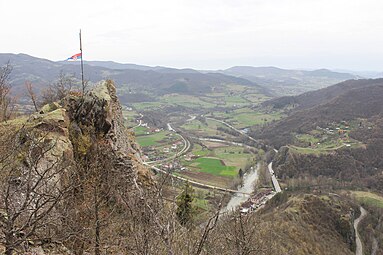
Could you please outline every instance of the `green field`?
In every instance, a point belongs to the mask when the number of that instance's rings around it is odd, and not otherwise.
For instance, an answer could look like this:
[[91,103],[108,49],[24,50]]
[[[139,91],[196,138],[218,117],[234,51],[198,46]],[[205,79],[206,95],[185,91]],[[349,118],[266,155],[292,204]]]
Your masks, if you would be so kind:
[[274,120],[279,120],[282,116],[279,112],[267,114],[263,113],[259,113],[252,111],[254,112],[234,113],[231,119],[235,123],[236,127],[240,128],[264,124],[268,122],[270,122]]
[[[191,162],[183,162],[185,166],[191,166],[194,170],[209,173],[209,171],[201,170],[204,167],[198,164],[197,164],[202,157],[204,161],[207,157],[208,161],[212,161],[222,166],[221,160],[227,166],[234,167],[233,169],[236,174],[240,168],[245,169],[247,165],[253,162],[254,155],[250,153],[245,153],[243,147],[237,146],[230,146],[222,144],[222,146],[211,148],[202,147],[202,146],[198,144],[193,144],[192,154],[199,157],[201,157]],[[234,172],[233,175],[229,174],[227,175],[217,174],[223,176],[233,176]],[[208,146],[208,142],[204,142],[205,146]]]
[[214,158],[206,158],[202,157],[197,159],[192,163],[192,166],[199,168],[199,171],[207,173],[214,175],[218,175],[222,176],[233,177],[237,175],[236,167],[234,166],[225,166],[220,159]]
[[137,136],[137,141],[139,145],[143,147],[157,145],[160,141],[164,140],[168,132],[164,131],[162,131],[160,132],[148,135],[142,136]]
[[282,113],[278,112],[267,113],[259,112],[247,107],[237,109],[233,110],[229,110],[225,112],[216,112],[210,116],[221,118],[226,122],[238,128],[243,128],[252,126],[265,124],[272,121],[281,119],[283,117]]
[[298,134],[295,136],[296,140],[294,143],[296,145],[289,145],[289,148],[298,153],[307,154],[326,154],[338,149],[350,147],[351,148],[356,148],[364,146],[362,142],[347,137],[344,140],[340,138],[338,134],[325,134],[312,131],[311,130],[310,134]]
[[187,95],[175,93],[161,96],[156,96],[156,102],[143,102],[130,104],[137,110],[147,110],[167,107],[168,106],[180,106],[198,109],[210,109],[218,106],[221,107],[233,108],[244,107],[249,107],[257,103],[259,103],[269,98],[264,95],[259,93],[256,88],[249,87],[242,85],[231,84],[229,85],[222,85],[212,93],[208,93],[204,95]]
[[213,152],[205,148],[202,148],[202,146],[198,144],[194,144],[193,147],[192,153],[196,156],[206,156],[212,153]]
[[125,119],[125,125],[129,127],[132,127],[137,125],[136,119],[138,114],[136,113],[138,112],[132,111],[123,110],[123,116]]
[[255,94],[248,94],[244,95],[244,98],[252,102],[253,103],[260,103],[267,100],[268,99],[270,98],[262,94],[253,93]]
[[351,193],[353,193],[358,201],[365,204],[381,208],[383,208],[383,197],[378,195],[374,193],[361,191],[355,191]]
[[161,108],[167,105],[162,102],[142,102],[140,103],[134,103],[133,106],[136,110],[146,110],[156,108]]
[[161,102],[168,104],[175,105],[181,105],[185,107],[194,108],[209,108],[214,107],[217,105],[201,100],[199,97],[187,95],[173,94],[169,94],[162,97],[161,98]]
[[216,130],[219,126],[224,128],[227,127],[223,124],[213,120],[206,120],[207,125],[195,119],[196,120],[190,121],[180,127],[188,131],[197,134],[195,135],[199,137],[214,136],[220,136],[224,138],[230,135],[224,134],[219,135],[220,132]]
[[243,150],[245,150],[241,147],[235,146],[226,146],[228,147],[223,147],[215,148],[214,150],[214,154],[217,158],[221,159],[228,165],[235,166],[239,171],[239,168],[244,168],[248,162],[252,159],[253,155],[249,153],[244,153]]
[[339,144],[341,145],[326,147],[316,148],[312,148],[300,147],[291,145],[287,146],[294,152],[304,154],[315,154],[317,155],[322,154],[326,154],[338,149],[343,148],[344,146],[343,144]]
[[140,126],[136,127],[135,126],[134,131],[136,136],[145,135],[146,135],[149,130],[148,129],[148,128]]

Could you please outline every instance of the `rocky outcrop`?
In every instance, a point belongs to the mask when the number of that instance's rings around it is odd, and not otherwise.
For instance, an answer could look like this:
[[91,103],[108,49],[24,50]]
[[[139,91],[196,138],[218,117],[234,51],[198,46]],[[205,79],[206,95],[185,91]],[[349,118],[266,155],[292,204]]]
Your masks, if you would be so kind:
[[72,94],[65,98],[61,103],[67,114],[70,122],[69,129],[69,137],[73,146],[75,157],[80,158],[86,154],[96,140],[102,140],[116,156],[116,165],[126,164],[127,168],[132,170],[134,175],[138,174],[141,179],[150,180],[150,174],[142,165],[141,153],[138,146],[135,141],[132,133],[125,129],[121,106],[117,97],[115,85],[112,81],[108,80],[100,83],[88,93],[84,96]]
[[[116,223],[127,219],[122,216],[128,200],[137,197],[137,193],[146,190],[150,192],[153,181],[150,172],[142,165],[141,153],[132,133],[125,128],[121,106],[116,95],[116,89],[113,81],[102,81],[86,94],[71,93],[61,101],[45,105],[40,111],[29,116],[0,124],[0,166],[2,171],[0,177],[0,185],[8,185],[12,193],[7,202],[15,205],[15,212],[8,210],[0,198],[0,219],[6,221],[11,213],[21,215],[18,220],[26,227],[8,238],[15,243],[15,248],[31,245],[25,250],[37,254],[69,254],[69,250],[77,254],[83,254],[90,245],[85,237],[94,234],[89,232],[89,228],[100,233],[100,226],[95,227],[95,222],[103,221],[104,233],[113,233],[119,226],[105,224],[106,221]],[[38,221],[38,227],[36,231],[33,225],[29,226],[28,219],[35,217],[33,213],[29,216],[28,211],[38,210],[37,215],[44,215]],[[23,204],[30,206],[29,210],[22,208]],[[0,235],[0,243],[7,238]],[[62,251],[55,253],[59,249],[68,249],[68,251]],[[52,219],[56,223],[48,226]],[[20,224],[15,221],[10,223],[14,225]],[[65,235],[72,236],[69,240]]]

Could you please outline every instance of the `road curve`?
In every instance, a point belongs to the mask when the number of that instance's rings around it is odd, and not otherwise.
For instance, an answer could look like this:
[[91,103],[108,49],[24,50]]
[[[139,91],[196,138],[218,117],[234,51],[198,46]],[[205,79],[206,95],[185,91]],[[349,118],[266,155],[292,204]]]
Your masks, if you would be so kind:
[[184,146],[182,150],[175,155],[171,157],[164,159],[156,161],[143,162],[143,164],[157,172],[162,172],[160,173],[168,174],[173,178],[183,181],[188,182],[193,185],[203,188],[206,188],[236,194],[250,195],[249,193],[243,192],[236,190],[229,189],[207,184],[202,183],[182,177],[166,171],[155,166],[151,165],[152,164],[158,163],[172,159],[180,156],[188,151],[191,145],[189,141],[180,134],[174,129],[171,127],[170,123],[167,123],[168,130],[177,133],[184,141]]
[[190,141],[188,140],[175,130],[171,127],[169,123],[168,122],[168,127],[170,127],[171,131],[174,132],[181,137],[184,142],[184,147],[179,152],[172,156],[164,159],[153,161],[147,161],[146,163],[150,164],[154,164],[163,162],[171,160],[176,158],[184,154],[190,149],[191,145]]
[[226,144],[239,146],[249,148],[253,148],[253,147],[246,145],[242,143],[239,143],[226,140],[211,138],[207,138],[191,137],[191,138],[200,140],[201,141],[208,141],[222,143]]
[[206,117],[206,119],[208,119],[219,122],[227,126],[233,130],[241,134],[251,140],[257,143],[258,143],[258,141],[252,137],[241,131],[229,124],[225,122],[214,118]]
[[143,164],[152,169],[158,172],[165,173],[163,174],[168,174],[173,178],[183,181],[188,182],[193,185],[203,188],[206,188],[221,191],[225,192],[241,194],[246,195],[250,195],[249,193],[243,192],[236,190],[229,189],[207,184],[202,183],[192,180],[176,175],[175,175],[157,167],[151,165],[145,162]]
[[367,211],[362,207],[360,207],[361,214],[360,215],[354,222],[355,235],[356,239],[356,250],[355,254],[358,255],[363,255],[363,247],[358,230],[358,226],[361,220],[362,220],[366,217],[367,213]]

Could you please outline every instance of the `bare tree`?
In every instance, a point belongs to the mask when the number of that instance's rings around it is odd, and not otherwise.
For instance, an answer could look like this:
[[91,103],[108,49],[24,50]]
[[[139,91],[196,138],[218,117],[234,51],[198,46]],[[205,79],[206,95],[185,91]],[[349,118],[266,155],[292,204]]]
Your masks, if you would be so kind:
[[42,100],[41,104],[43,105],[57,101],[61,100],[73,90],[75,83],[75,79],[73,74],[67,74],[62,71],[61,71],[58,76],[57,81],[52,84],[45,90],[43,91],[42,96],[41,95]]
[[61,227],[57,226],[59,218],[59,213],[55,210],[58,205],[63,199],[71,188],[71,185],[64,180],[68,164],[59,157],[52,157],[52,151],[56,144],[45,136],[35,136],[30,132],[23,132],[26,130],[22,129],[12,137],[13,142],[8,143],[10,151],[3,154],[0,160],[1,172],[0,180],[1,184],[0,195],[0,241],[5,247],[5,255],[12,255],[15,251],[19,253],[26,251],[29,241],[45,240],[53,238],[54,234],[54,230]]
[[211,217],[209,219],[206,224],[204,230],[203,228],[203,233],[198,243],[197,248],[194,254],[197,255],[201,254],[203,250],[203,248],[206,243],[210,233],[212,231],[216,228],[218,221],[222,204],[222,201],[221,201],[215,214]]
[[5,65],[0,68],[0,121],[5,121],[9,119],[13,109],[14,98],[10,97],[10,95],[9,95],[11,87],[9,83],[10,74],[11,74],[13,68],[9,60]]
[[26,81],[25,84],[25,86],[27,90],[29,96],[34,106],[36,112],[38,111],[37,102],[36,94],[35,93],[33,89],[33,85],[32,82],[28,81]]

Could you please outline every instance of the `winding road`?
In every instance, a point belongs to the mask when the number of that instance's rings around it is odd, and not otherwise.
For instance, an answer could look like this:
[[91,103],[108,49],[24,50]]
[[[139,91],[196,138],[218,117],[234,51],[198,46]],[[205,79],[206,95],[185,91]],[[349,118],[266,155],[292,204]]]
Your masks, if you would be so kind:
[[238,190],[234,190],[206,184],[189,179],[179,176],[164,170],[152,165],[153,164],[155,164],[174,159],[186,153],[189,149],[191,145],[190,141],[188,140],[180,134],[174,129],[172,128],[170,123],[167,124],[169,130],[176,133],[182,138],[184,142],[184,146],[182,150],[176,154],[171,157],[168,158],[155,161],[144,162],[143,164],[157,172],[162,172],[160,173],[168,174],[173,178],[183,181],[188,182],[191,184],[202,188],[206,188],[220,191],[239,194],[246,195],[250,195],[249,193],[240,191]]
[[169,123],[167,124],[170,131],[174,132],[181,137],[181,138],[184,142],[184,146],[181,151],[178,152],[174,155],[170,157],[164,159],[153,161],[147,161],[146,163],[150,164],[154,164],[163,162],[171,160],[176,158],[184,154],[190,149],[191,145],[190,141],[188,140],[171,127],[171,126]]
[[358,226],[361,220],[363,220],[366,216],[367,215],[367,211],[362,207],[360,207],[360,211],[361,213],[359,217],[354,221],[354,225],[356,241],[356,250],[355,254],[358,255],[363,255],[363,247],[358,230]]

